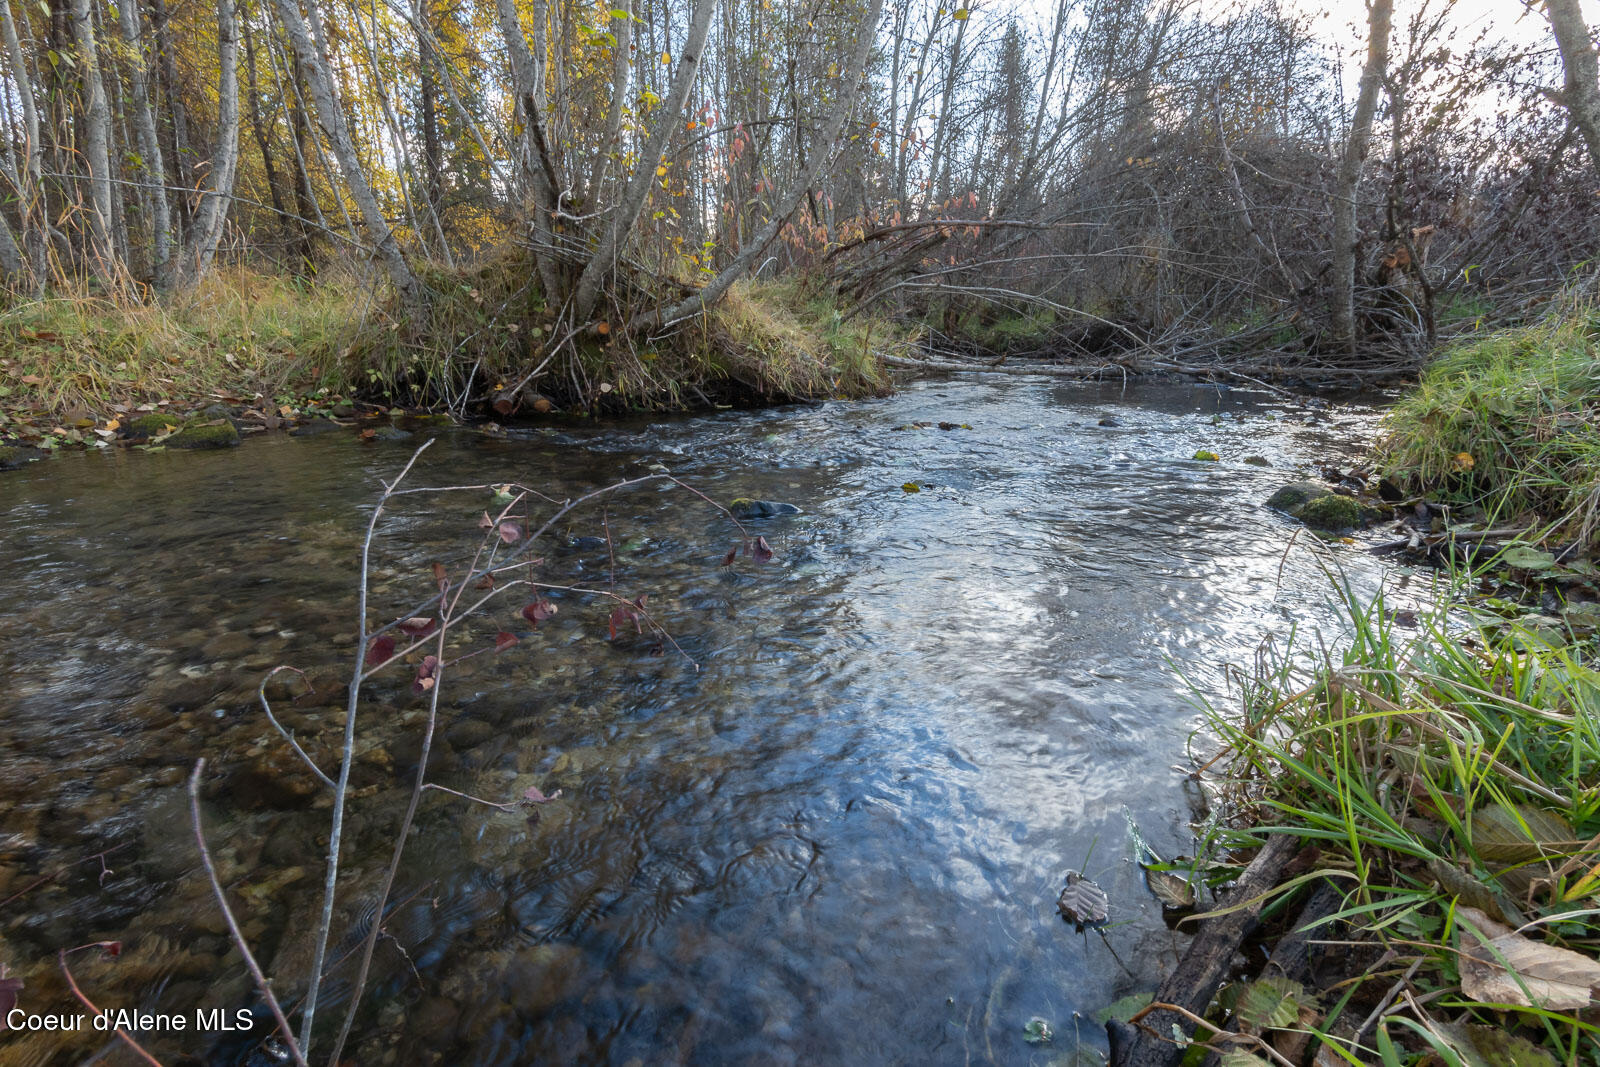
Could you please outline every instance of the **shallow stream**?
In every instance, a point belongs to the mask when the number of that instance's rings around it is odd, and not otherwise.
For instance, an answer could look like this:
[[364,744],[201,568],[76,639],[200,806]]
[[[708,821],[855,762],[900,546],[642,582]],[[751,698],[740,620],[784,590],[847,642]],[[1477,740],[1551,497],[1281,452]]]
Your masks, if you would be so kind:
[[[336,683],[353,658],[357,548],[376,490],[431,435],[410,485],[519,482],[568,498],[661,463],[711,497],[793,502],[803,513],[751,523],[777,553],[771,563],[722,566],[737,531],[685,491],[653,484],[576,515],[543,550],[542,580],[642,594],[680,647],[606,633],[610,603],[594,595],[554,594],[559,613],[531,633],[509,600],[461,638],[475,648],[503,629],[523,635],[517,647],[448,670],[433,781],[485,798],[511,800],[532,784],[559,799],[509,814],[432,791],[424,800],[351,1054],[355,1063],[1057,1063],[1105,1045],[1093,1013],[1125,994],[1151,988],[1182,947],[1135,865],[1129,823],[1163,856],[1193,851],[1184,769],[1196,715],[1179,672],[1221,697],[1225,662],[1246,660],[1265,635],[1331,621],[1327,583],[1309,551],[1285,549],[1297,527],[1261,504],[1275,487],[1318,464],[1348,465],[1370,437],[1374,411],[1187,384],[1085,385],[1018,380],[916,384],[891,399],[505,435],[420,424],[408,442],[361,442],[353,432],[255,438],[234,452],[70,455],[0,476],[0,958],[27,981],[19,1003],[30,1012],[71,1011],[55,952],[106,938],[123,942],[116,960],[90,949],[71,956],[74,977],[97,1004],[173,1013],[254,1003],[197,861],[183,780],[204,755],[206,830],[256,952],[291,1003],[301,987],[327,829],[327,799],[270,730],[253,698],[263,673],[281,662],[312,671],[319,695],[283,706],[285,722],[324,760],[343,720]],[[378,681],[363,714],[340,930],[365,930],[360,898],[385,864],[413,769],[424,708],[405,676]],[[429,593],[431,562],[469,558],[488,492],[402,500],[382,527],[374,562],[374,618]],[[245,1037],[194,1032],[142,1035],[163,1062],[268,1063],[264,1022]],[[124,1062],[113,1037],[0,1033],[0,1063]],[[1075,933],[1053,906],[1068,869],[1083,870],[1110,893],[1113,922],[1103,933]],[[1331,549],[1358,586],[1374,587],[1384,572],[1357,547]],[[336,978],[321,1013],[336,1021],[347,984]],[[1025,1040],[1035,1017],[1055,1032],[1048,1045]]]

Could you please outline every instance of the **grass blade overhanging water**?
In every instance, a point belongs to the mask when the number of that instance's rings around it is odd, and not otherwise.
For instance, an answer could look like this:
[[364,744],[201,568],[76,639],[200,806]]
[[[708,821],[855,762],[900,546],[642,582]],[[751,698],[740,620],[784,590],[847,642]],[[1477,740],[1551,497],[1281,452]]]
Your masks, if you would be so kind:
[[[1452,611],[1450,597],[1406,631],[1380,595],[1364,605],[1341,577],[1330,574],[1349,630],[1337,647],[1265,643],[1252,669],[1234,672],[1242,700],[1235,708],[1201,697],[1208,731],[1223,748],[1201,771],[1218,813],[1207,844],[1238,848],[1284,832],[1302,839],[1318,871],[1336,871],[1343,902],[1318,937],[1362,946],[1346,949],[1350,970],[1321,991],[1319,1010],[1295,1025],[1339,1047],[1338,1056],[1357,1062],[1414,1063],[1600,1063],[1600,1013],[1592,998],[1600,989],[1600,907],[1600,673],[1583,661],[1582,645],[1555,647],[1514,626],[1483,628]],[[1551,970],[1572,982],[1550,986]]]

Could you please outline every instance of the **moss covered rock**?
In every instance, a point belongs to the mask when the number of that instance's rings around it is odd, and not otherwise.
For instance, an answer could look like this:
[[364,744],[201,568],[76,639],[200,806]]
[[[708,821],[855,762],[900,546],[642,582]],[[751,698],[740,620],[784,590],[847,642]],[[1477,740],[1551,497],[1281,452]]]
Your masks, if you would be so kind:
[[1292,509],[1290,513],[1311,528],[1329,532],[1338,532],[1358,526],[1361,520],[1361,510],[1359,504],[1352,498],[1329,493],[1314,498]]
[[174,415],[160,412],[151,412],[126,421],[123,425],[124,432],[132,437],[143,438],[158,436],[167,433],[169,427],[182,427],[183,420]]
[[185,449],[204,449],[233,447],[240,443],[240,436],[235,426],[227,420],[213,422],[189,423],[164,442],[170,447]]
[[13,469],[20,466],[36,457],[31,450],[16,446],[6,445],[0,445],[0,470]]
[[1266,502],[1268,507],[1283,511],[1290,512],[1312,500],[1329,493],[1326,488],[1311,482],[1299,482],[1286,485],[1275,492]]

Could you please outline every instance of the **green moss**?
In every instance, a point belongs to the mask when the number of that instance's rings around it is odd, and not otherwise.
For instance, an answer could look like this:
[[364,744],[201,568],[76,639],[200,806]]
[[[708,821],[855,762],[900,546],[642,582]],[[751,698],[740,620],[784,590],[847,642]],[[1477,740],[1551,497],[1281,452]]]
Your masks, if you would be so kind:
[[240,435],[232,423],[224,420],[218,422],[189,424],[164,442],[169,446],[182,449],[207,449],[233,447],[240,443]]
[[1283,511],[1290,511],[1316,498],[1326,494],[1327,490],[1317,484],[1309,482],[1298,482],[1280,488],[1266,502],[1268,507]]
[[1456,504],[1475,506],[1501,518],[1532,517],[1556,526],[1561,534],[1600,543],[1600,422],[1593,415],[1600,402],[1600,308],[1569,300],[1547,318],[1533,325],[1485,333],[1446,349],[1425,372],[1416,390],[1393,408],[1387,417],[1379,456],[1383,472],[1404,491]]
[[1193,459],[1201,461],[1214,462],[1219,462],[1220,458],[1218,454],[1209,450],[1201,449],[1194,453]]
[[1329,532],[1338,532],[1356,527],[1360,522],[1360,507],[1354,499],[1334,494],[1326,494],[1307,501],[1292,510],[1291,514],[1311,528]]
[[147,437],[158,436],[167,432],[167,427],[177,427],[182,425],[183,420],[172,415],[156,412],[139,416],[125,423],[124,428],[131,437]]
[[7,469],[21,464],[26,458],[23,450],[15,446],[0,445],[0,470]]

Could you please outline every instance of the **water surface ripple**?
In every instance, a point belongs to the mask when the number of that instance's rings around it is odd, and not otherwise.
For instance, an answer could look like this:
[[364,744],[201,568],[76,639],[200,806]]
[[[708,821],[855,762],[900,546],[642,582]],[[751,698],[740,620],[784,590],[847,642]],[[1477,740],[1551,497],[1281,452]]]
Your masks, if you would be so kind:
[[[804,514],[754,523],[778,553],[771,565],[720,566],[733,535],[725,520],[683,492],[647,487],[608,504],[618,591],[645,594],[690,658],[652,655],[648,640],[606,641],[606,606],[595,597],[559,596],[561,613],[502,657],[479,656],[448,676],[436,781],[482,796],[509,798],[531,784],[564,793],[536,821],[429,794],[386,928],[410,959],[385,942],[354,1058],[363,1063],[1046,1063],[1082,1041],[1104,1047],[1094,1011],[1153,982],[1181,949],[1132,863],[1127,818],[1165,855],[1192,849],[1181,767],[1194,716],[1178,671],[1219,692],[1223,662],[1244,659],[1266,634],[1329,618],[1325,582],[1308,552],[1284,550],[1296,528],[1260,502],[1298,470],[1357,455],[1373,413],[1185,384],[1111,387],[1017,381],[919,384],[888,400],[494,436],[439,428],[415,484],[517,480],[568,497],[661,462],[712,497],[792,501]],[[103,1003],[165,1012],[251,1003],[191,848],[181,780],[199,754],[209,756],[208,826],[250,934],[291,999],[302,975],[327,810],[253,708],[254,685],[276,663],[343,669],[351,654],[356,550],[377,481],[402,465],[410,447],[334,435],[250,440],[239,453],[69,456],[0,477],[5,656],[0,665],[0,900],[25,889],[0,914],[0,957],[27,976],[29,1010],[65,1010],[54,951],[105,937],[125,940],[121,960],[81,959],[74,971]],[[399,683],[374,690],[350,833],[347,943],[366,929],[359,898],[384,863],[415,756],[421,704]],[[385,528],[373,593],[377,611],[397,611],[429,587],[428,563],[469,552],[481,498],[402,502]],[[545,554],[547,581],[605,584],[611,567],[595,511],[564,526]],[[1114,923],[1102,936],[1074,934],[1052,902],[1070,868],[1085,869],[1111,893]],[[192,1033],[151,1037],[151,1048],[222,1064],[260,1058],[250,1042]],[[331,704],[285,708],[299,735],[325,754],[342,718]],[[6,1035],[25,1062],[74,1062],[97,1047]],[[1358,584],[1382,577],[1368,557],[1335,548]],[[1051,1022],[1054,1046],[1027,1045],[1022,1028],[1035,1015]],[[514,604],[485,621],[473,641],[514,624]]]

